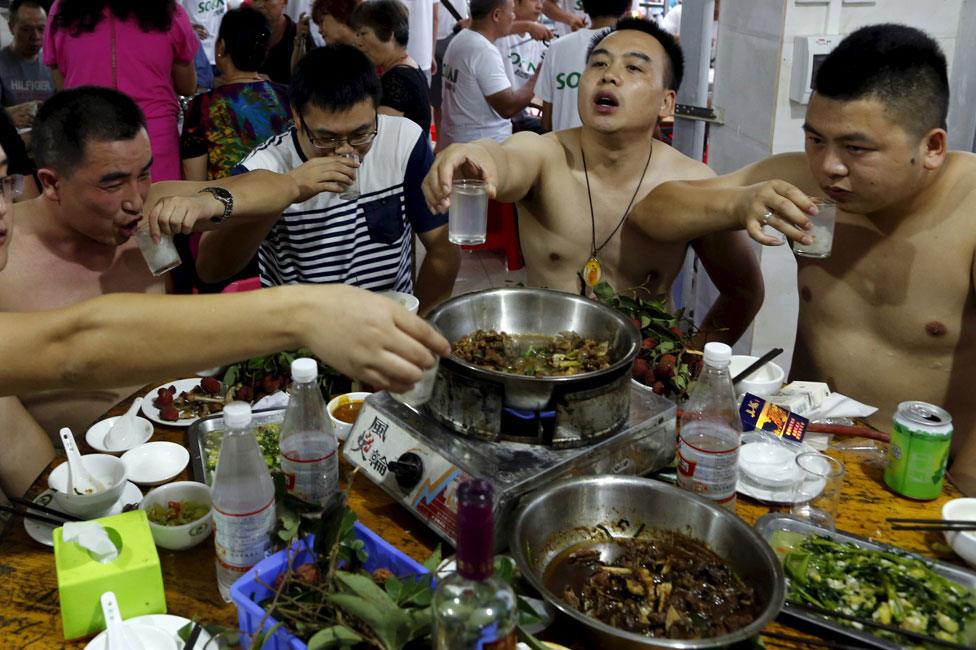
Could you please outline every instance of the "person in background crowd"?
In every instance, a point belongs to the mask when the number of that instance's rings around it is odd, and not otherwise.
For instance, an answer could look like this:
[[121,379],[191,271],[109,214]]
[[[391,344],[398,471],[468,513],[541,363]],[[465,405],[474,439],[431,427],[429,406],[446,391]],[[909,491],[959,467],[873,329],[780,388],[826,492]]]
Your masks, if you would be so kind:
[[267,19],[271,30],[271,43],[265,63],[259,71],[269,77],[272,81],[286,85],[291,81],[293,56],[296,49],[307,51],[315,47],[306,31],[302,39],[298,39],[296,23],[284,12],[288,0],[252,0],[252,6],[263,13]]
[[[438,357],[450,353],[450,344],[420,318],[408,313],[395,302],[346,285],[303,285],[216,296],[153,296],[128,293],[107,295],[44,311],[0,312],[0,430],[0,503],[8,496],[22,496],[55,455],[50,438],[13,395],[60,389],[97,393],[129,383],[146,383],[190,374],[201,366],[218,366],[261,355],[308,346],[315,355],[341,372],[378,388],[405,392]],[[20,235],[9,219],[14,184],[4,149],[0,149],[0,272],[7,266],[9,245]],[[300,197],[297,183],[286,175],[263,179],[266,195],[274,189],[283,196]],[[207,341],[206,345],[187,345],[187,341]]]
[[493,42],[511,33],[515,17],[513,0],[471,0],[471,27],[460,32],[449,45],[444,58],[442,112],[442,123],[438,125],[438,150],[456,142],[469,142],[482,138],[490,138],[500,142],[512,134],[511,117],[522,111],[532,101],[538,70],[519,90],[514,90],[508,78],[502,56]]
[[[538,74],[547,50],[546,44],[527,34],[512,33],[495,41],[495,45],[499,50],[505,64],[506,73],[512,88],[516,92],[526,83]],[[543,0],[515,0],[515,22],[532,23],[538,21],[542,13]],[[524,109],[512,117],[513,128],[515,132],[526,130],[541,132],[541,124],[539,118],[530,114]]]
[[42,63],[40,56],[47,17],[45,10],[37,0],[13,0],[10,5],[8,23],[13,39],[12,43],[0,50],[0,104],[6,108],[16,128],[30,128],[40,104],[55,92],[51,70]]
[[659,117],[672,114],[684,60],[673,38],[649,20],[625,19],[592,47],[580,86],[578,104],[583,127],[546,134],[517,133],[501,144],[492,139],[451,146],[439,154],[423,185],[431,210],[443,211],[450,206],[451,181],[457,173],[487,181],[489,197],[518,204],[520,239],[528,273],[528,285],[588,294],[602,280],[621,292],[640,287],[644,295],[668,295],[691,245],[722,294],[702,322],[702,339],[734,343],[748,327],[763,301],[763,284],[759,266],[745,232],[721,232],[700,238],[688,237],[660,244],[652,227],[638,227],[629,208],[664,180],[705,178],[714,174],[703,163],[689,158],[652,136]]
[[[415,231],[427,252],[417,275],[416,292],[422,312],[450,296],[460,262],[458,248],[447,240],[447,215],[434,215],[428,210],[419,186],[432,161],[427,134],[409,119],[378,113],[381,85],[373,64],[360,50],[343,44],[312,50],[299,64],[289,92],[295,127],[258,146],[241,164],[240,170],[264,169],[301,176],[326,173],[332,180],[331,189],[254,225],[231,221],[220,228],[204,234],[196,267],[203,280],[216,282],[238,271],[258,251],[261,280],[264,286],[308,282],[343,282],[375,290],[414,292],[413,243]],[[358,186],[355,195],[344,194],[355,180]]]
[[535,91],[543,101],[542,126],[543,131],[557,131],[582,126],[577,105],[578,88],[586,62],[586,56],[592,40],[598,31],[609,28],[629,11],[631,0],[581,0],[591,28],[583,28],[556,40],[550,47],[546,55],[546,63],[540,75]]
[[409,33],[408,9],[400,0],[370,0],[358,6],[351,16],[350,24],[357,33],[357,46],[369,57],[381,75],[382,92],[379,113],[406,117],[419,125],[425,134],[430,132],[431,111],[427,77],[407,52]]
[[[468,0],[449,0],[445,2],[441,0],[437,6],[438,18],[437,29],[435,36],[434,60],[432,66],[432,75],[430,87],[430,96],[434,119],[435,123],[439,125],[441,120],[441,113],[443,78],[442,72],[443,64],[443,57],[450,42],[459,31],[470,24],[469,15]],[[452,10],[458,14],[460,21],[455,16]]]
[[[236,165],[248,155],[252,149],[272,136],[287,129],[291,121],[287,87],[270,81],[258,72],[266,57],[270,40],[270,29],[263,14],[250,7],[242,7],[226,13],[217,33],[216,58],[220,74],[218,87],[211,91],[197,96],[189,103],[184,121],[181,145],[184,179],[198,181],[228,177]],[[177,240],[184,263],[181,271],[189,275],[188,280],[202,293],[219,291],[229,282],[258,275],[256,258],[240,273],[217,285],[205,284],[195,277],[192,253],[200,234],[193,234],[186,245],[179,245],[183,237]]]
[[439,0],[402,0],[407,7],[409,18],[409,41],[407,47],[408,52],[424,74],[429,88],[432,78],[434,61],[433,56],[436,43],[436,36],[438,29]]
[[194,95],[197,86],[193,61],[200,44],[185,10],[173,0],[142,0],[132,3],[121,0],[58,0],[52,7],[49,27],[45,34],[43,61],[53,69],[56,87],[73,88],[86,85],[96,85],[117,89],[131,97],[143,112],[152,148],[152,177],[154,181],[177,180],[181,177],[177,120],[180,108],[177,95]]
[[760,244],[782,243],[762,228],[767,224],[809,244],[807,213],[815,208],[809,197],[828,197],[836,203],[837,216],[830,256],[823,259],[797,257],[799,304],[796,344],[791,373],[796,379],[828,382],[831,389],[879,408],[868,422],[887,430],[900,401],[921,400],[945,407],[952,416],[954,430],[949,470],[952,481],[968,496],[976,496],[976,403],[971,396],[976,374],[976,210],[976,154],[948,149],[946,126],[950,100],[946,58],[935,38],[906,25],[868,25],[846,36],[819,66],[804,119],[805,153],[782,153],[718,178],[661,184],[635,210],[635,217],[664,239],[743,226]]
[[228,9],[226,0],[182,0],[182,4],[189,17],[194,30],[200,40],[208,62],[212,66],[216,66],[215,49],[217,34],[222,19]]
[[581,0],[544,0],[544,6],[543,11],[546,16],[555,22],[555,30],[558,38],[587,27],[587,18],[583,9]]
[[312,7],[311,20],[318,28],[321,35],[327,44],[336,45],[340,44],[355,45],[357,40],[355,32],[349,25],[349,20],[355,8],[359,5],[361,0],[315,0]]

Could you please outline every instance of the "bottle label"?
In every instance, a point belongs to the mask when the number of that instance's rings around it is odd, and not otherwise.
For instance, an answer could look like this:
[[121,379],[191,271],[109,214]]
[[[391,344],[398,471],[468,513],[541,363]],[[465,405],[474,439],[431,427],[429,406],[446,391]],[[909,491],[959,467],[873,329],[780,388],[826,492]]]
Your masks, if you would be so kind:
[[275,501],[273,497],[268,504],[254,512],[242,514],[221,512],[215,506],[213,516],[216,530],[215,543],[217,559],[224,568],[243,573],[266,556],[271,544],[270,535],[274,527],[275,519]]
[[324,505],[338,490],[338,460],[335,449],[327,455],[309,459],[305,458],[301,459],[291,458],[283,454],[281,458],[281,470],[284,476],[286,490],[306,503]]
[[738,433],[732,429],[719,427],[705,423],[684,423],[679,437],[677,474],[679,487],[683,488],[715,501],[724,502],[730,501],[735,496],[738,473],[738,460],[739,438]]

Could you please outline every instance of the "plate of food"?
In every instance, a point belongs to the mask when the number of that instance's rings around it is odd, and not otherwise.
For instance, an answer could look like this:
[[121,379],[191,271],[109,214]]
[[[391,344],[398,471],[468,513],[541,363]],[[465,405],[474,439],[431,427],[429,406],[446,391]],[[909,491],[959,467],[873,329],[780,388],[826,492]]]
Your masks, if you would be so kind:
[[145,416],[154,422],[162,425],[179,427],[188,426],[200,418],[221,412],[225,402],[225,392],[222,382],[213,377],[176,380],[153,389],[144,397],[141,410]]
[[759,519],[755,528],[781,558],[787,579],[787,599],[782,611],[785,615],[819,626],[877,648],[894,649],[913,646],[926,647],[926,643],[916,635],[923,635],[940,642],[971,647],[976,639],[976,574],[943,562],[921,557],[899,548],[840,531],[833,531],[779,514],[768,514]]

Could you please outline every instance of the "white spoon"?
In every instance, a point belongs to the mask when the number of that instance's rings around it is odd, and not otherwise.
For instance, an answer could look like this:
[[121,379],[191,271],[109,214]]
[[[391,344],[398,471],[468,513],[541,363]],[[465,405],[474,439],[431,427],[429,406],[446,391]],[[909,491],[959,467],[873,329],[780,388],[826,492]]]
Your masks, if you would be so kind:
[[109,591],[102,594],[100,599],[102,611],[106,624],[107,630],[108,650],[130,650],[132,646],[124,629],[116,597],[114,592]]
[[103,446],[107,449],[114,451],[120,451],[133,447],[139,440],[139,432],[136,417],[143,400],[143,397],[137,397],[124,415],[115,420],[111,428],[107,433],[103,441]]
[[60,430],[61,441],[67,455],[68,465],[67,492],[72,495],[76,494],[97,494],[106,490],[107,486],[94,478],[83,464],[81,456],[76,447],[74,436],[69,428],[65,427]]

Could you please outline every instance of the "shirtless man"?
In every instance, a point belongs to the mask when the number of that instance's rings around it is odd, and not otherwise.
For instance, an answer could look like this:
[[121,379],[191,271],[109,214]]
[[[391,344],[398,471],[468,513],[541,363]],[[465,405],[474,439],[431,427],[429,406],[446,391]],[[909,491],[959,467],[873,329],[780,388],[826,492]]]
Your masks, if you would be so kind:
[[[420,319],[383,297],[346,285],[305,285],[212,296],[106,295],[58,309],[25,313],[0,312],[0,455],[0,503],[8,495],[22,495],[55,455],[48,437],[13,395],[48,388],[98,389],[136,381],[142,384],[251,357],[304,346],[340,371],[379,388],[406,391],[435,360],[435,356],[450,353],[449,343]],[[0,147],[0,272],[7,264],[9,246],[21,235],[7,220],[17,178],[8,176],[6,154]],[[268,194],[281,194],[286,204],[302,196],[299,184],[291,177],[261,173],[249,174]],[[149,215],[171,229],[194,208],[193,200],[170,197],[159,202]],[[250,196],[236,190],[235,197],[250,203]],[[187,345],[186,341],[205,341],[206,345]],[[266,182],[274,175],[275,187]]]
[[761,232],[764,219],[794,239],[805,239],[806,212],[814,209],[807,196],[827,196],[839,204],[832,256],[823,260],[798,258],[800,305],[793,377],[828,382],[833,389],[880,408],[871,423],[888,431],[898,402],[916,399],[944,406],[954,418],[952,478],[965,493],[976,494],[976,403],[970,394],[976,381],[976,308],[973,297],[976,284],[976,155],[947,151],[946,119],[949,96],[945,58],[934,40],[916,29],[895,25],[876,25],[859,29],[844,40],[821,65],[805,120],[806,153],[778,155],[723,177],[693,183],[670,183],[659,187],[635,210],[636,220],[666,236],[681,239],[724,227],[744,226],[757,241],[776,244],[776,238]]
[[672,114],[682,71],[682,55],[671,37],[647,20],[620,20],[615,31],[593,46],[579,87],[578,104],[583,126],[542,136],[520,132],[500,144],[487,140],[449,147],[439,154],[424,183],[424,193],[433,210],[445,211],[449,206],[451,180],[455,177],[482,178],[489,184],[489,195],[503,202],[518,202],[521,245],[525,257],[529,284],[580,293],[582,271],[592,257],[597,260],[603,278],[619,291],[645,286],[651,295],[669,294],[689,241],[722,294],[702,324],[710,339],[734,342],[748,326],[763,300],[762,278],[745,233],[725,232],[668,244],[657,243],[650,232],[626,217],[629,206],[662,182],[673,179],[698,179],[712,176],[710,169],[651,137],[658,118]]
[[[211,193],[200,193],[200,188],[221,185],[232,193],[234,221],[244,221],[255,215],[277,214],[292,201],[294,184],[268,172],[210,183],[170,182],[151,185],[149,170],[153,159],[141,112],[130,98],[111,89],[88,87],[58,93],[43,105],[34,128],[35,157],[42,189],[41,197],[14,204],[9,220],[17,234],[9,243],[9,263],[0,277],[0,312],[29,312],[60,308],[97,296],[118,292],[165,293],[166,279],[153,277],[132,238],[145,212],[157,230],[188,232],[182,225],[200,221],[200,227],[215,227],[209,217],[222,218],[226,206]],[[64,425],[83,432],[97,416],[139,387],[135,385],[120,389],[84,388],[20,395],[27,409],[52,437]],[[313,196],[314,188],[304,190]]]

